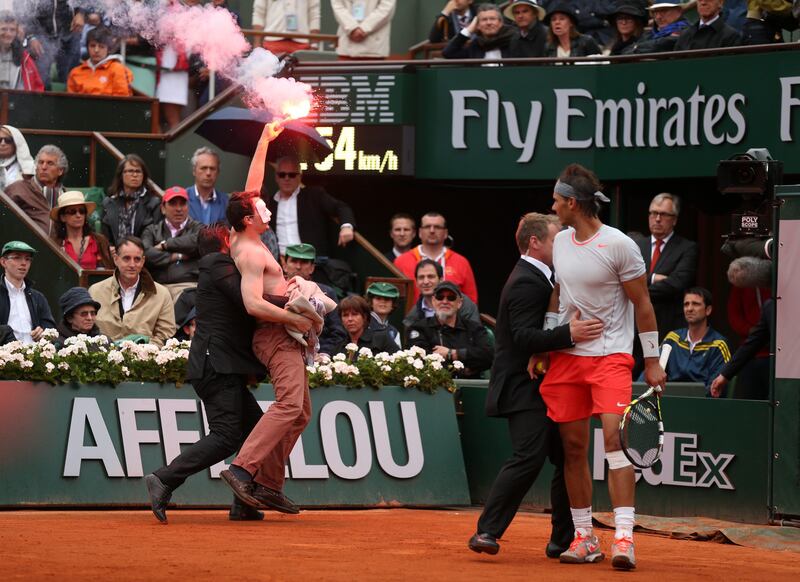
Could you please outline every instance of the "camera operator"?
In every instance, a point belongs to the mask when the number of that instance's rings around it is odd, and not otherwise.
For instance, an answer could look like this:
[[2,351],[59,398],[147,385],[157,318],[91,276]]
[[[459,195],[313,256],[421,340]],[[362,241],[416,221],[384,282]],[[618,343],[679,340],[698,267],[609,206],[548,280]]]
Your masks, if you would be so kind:
[[[769,293],[772,266],[771,261],[752,257],[740,257],[733,261],[728,270],[728,279],[734,287],[731,296],[732,301],[736,291],[744,297],[752,296],[756,304],[740,305],[748,312],[743,315],[742,321],[746,325],[747,319],[753,319],[753,312],[757,310],[759,314],[758,320],[752,328],[742,344],[711,384],[710,391],[713,398],[722,396],[729,381],[738,376],[735,398],[765,400],[769,395],[769,378],[770,362],[769,343],[773,333],[775,316],[775,304]],[[735,326],[735,318],[731,317],[731,326]],[[729,315],[731,312],[731,302],[729,302]]]

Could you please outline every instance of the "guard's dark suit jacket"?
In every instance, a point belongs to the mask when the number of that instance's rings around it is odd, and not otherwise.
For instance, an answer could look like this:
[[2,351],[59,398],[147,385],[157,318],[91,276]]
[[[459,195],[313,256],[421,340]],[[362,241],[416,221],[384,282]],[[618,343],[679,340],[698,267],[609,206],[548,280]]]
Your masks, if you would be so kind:
[[698,252],[696,243],[673,233],[672,238],[663,247],[658,261],[653,272],[658,274],[667,275],[666,279],[653,284],[651,270],[651,236],[637,242],[645,262],[650,297],[657,320],[660,342],[670,330],[686,327],[683,312],[683,295],[685,290],[695,284]]
[[524,259],[519,259],[502,291],[495,330],[495,354],[486,406],[487,416],[507,416],[514,454],[503,466],[493,485],[478,524],[478,532],[500,537],[511,522],[522,500],[536,479],[546,459],[550,459],[555,468],[551,489],[552,523],[551,542],[566,550],[572,538],[573,528],[563,471],[563,452],[557,426],[546,416],[546,407],[539,393],[540,380],[531,381],[526,368],[531,354],[570,347],[572,344],[568,324],[546,331],[542,329],[552,286],[543,273]]
[[241,295],[241,276],[231,256],[221,253],[211,253],[200,260],[200,272],[196,294],[197,330],[191,343],[186,380],[201,379],[207,358],[217,374],[236,374],[261,378],[266,374],[266,370],[253,353],[251,346],[256,320],[246,312]]
[[[353,210],[345,203],[327,193],[324,189],[315,187],[305,187],[300,190],[297,199],[297,213],[299,234],[302,242],[311,244],[315,247],[317,256],[329,256],[336,243],[340,224],[349,223],[356,227]],[[270,226],[277,234],[276,225],[278,204],[274,199],[274,195],[270,195],[267,200],[268,207],[272,214]],[[333,223],[334,219],[338,219],[339,225]]]
[[568,324],[546,332],[542,327],[552,289],[552,286],[541,271],[525,260],[519,259],[502,290],[495,330],[495,355],[492,367],[485,413],[490,416],[504,416],[522,410],[541,409],[544,405],[539,394],[539,381],[533,382],[525,369],[531,354],[571,347],[571,341]]

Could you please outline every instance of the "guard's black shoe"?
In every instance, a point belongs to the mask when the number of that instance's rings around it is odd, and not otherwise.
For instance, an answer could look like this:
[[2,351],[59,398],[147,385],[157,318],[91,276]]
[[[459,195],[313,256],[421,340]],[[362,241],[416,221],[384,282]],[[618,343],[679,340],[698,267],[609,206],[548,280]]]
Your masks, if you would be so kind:
[[167,486],[154,474],[150,474],[144,477],[144,479],[146,485],[150,500],[152,511],[156,518],[163,523],[167,523],[167,517],[166,512],[167,506],[171,498],[172,489]]
[[232,505],[229,514],[229,520],[234,521],[258,521],[264,519],[264,513],[256,509],[239,502],[237,497]]
[[569,545],[563,547],[551,541],[547,544],[545,553],[548,558],[558,559],[562,553],[569,549]]
[[475,533],[470,539],[468,543],[469,549],[478,553],[486,553],[492,555],[499,553],[500,547],[496,540],[496,538],[488,534],[482,533]]

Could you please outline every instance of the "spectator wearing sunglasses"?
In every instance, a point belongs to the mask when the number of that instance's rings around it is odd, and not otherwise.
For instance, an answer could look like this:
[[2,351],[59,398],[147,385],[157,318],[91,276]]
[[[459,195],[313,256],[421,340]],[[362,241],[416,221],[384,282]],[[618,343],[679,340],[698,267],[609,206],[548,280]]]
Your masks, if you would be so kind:
[[62,311],[62,319],[56,327],[59,333],[58,341],[62,346],[67,338],[79,335],[97,336],[101,333],[96,323],[97,314],[100,308],[100,304],[94,300],[86,289],[81,287],[73,287],[66,291],[59,299],[59,305]]
[[59,196],[57,206],[49,213],[53,224],[53,230],[52,237],[65,253],[83,269],[114,269],[114,264],[111,256],[108,239],[103,235],[93,231],[88,221],[88,216],[92,214],[96,208],[96,203],[86,201],[82,192],[76,191],[68,191]]
[[278,191],[266,200],[271,214],[270,227],[277,235],[281,256],[285,255],[288,246],[306,243],[311,244],[316,250],[317,256],[329,257],[337,244],[343,247],[354,239],[355,221],[352,209],[346,204],[327,193],[324,189],[316,187],[305,187],[302,183],[302,172],[297,158],[283,157],[277,160],[275,172]]
[[435,287],[432,303],[436,314],[412,325],[408,330],[407,345],[420,347],[431,353],[440,354],[447,362],[460,361],[466,367],[456,374],[462,378],[479,378],[482,372],[491,366],[493,357],[493,349],[487,332],[483,325],[468,319],[462,319],[458,312],[464,302],[461,290],[454,282],[444,280]]

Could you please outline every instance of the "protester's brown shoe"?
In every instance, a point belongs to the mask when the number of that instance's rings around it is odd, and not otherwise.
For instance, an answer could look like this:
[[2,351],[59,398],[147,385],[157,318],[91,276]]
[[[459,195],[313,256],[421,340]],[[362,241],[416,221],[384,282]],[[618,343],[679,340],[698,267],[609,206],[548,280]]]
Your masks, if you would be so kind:
[[283,513],[292,514],[299,514],[300,510],[298,506],[281,492],[257,484],[253,490],[252,495],[262,507],[271,508]]
[[254,485],[253,482],[244,481],[239,479],[229,470],[223,470],[220,475],[223,480],[232,490],[235,496],[244,504],[254,508],[260,508],[264,507],[252,494]]

